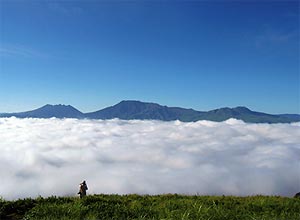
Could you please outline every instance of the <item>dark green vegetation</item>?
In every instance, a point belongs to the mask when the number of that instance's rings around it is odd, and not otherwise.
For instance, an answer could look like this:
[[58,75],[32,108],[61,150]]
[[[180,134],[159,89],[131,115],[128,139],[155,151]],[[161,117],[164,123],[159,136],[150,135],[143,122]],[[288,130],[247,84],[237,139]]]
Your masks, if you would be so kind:
[[217,121],[217,122],[226,120],[230,118],[234,118],[242,120],[245,122],[256,123],[287,123],[300,121],[300,115],[294,114],[273,115],[259,112],[252,111],[245,107],[227,108],[222,108],[205,112],[203,111],[198,111],[191,109],[187,109],[183,108],[162,106],[155,103],[149,103],[137,101],[123,101],[113,106],[108,107],[98,111],[89,113],[83,113],[71,106],[61,105],[46,105],[38,109],[26,112],[16,113],[6,113],[0,114],[0,117],[9,117],[13,116],[21,118],[33,117],[34,118],[49,118],[53,117],[62,118],[76,118],[83,119],[81,118],[96,119],[110,119],[117,118],[125,120],[138,119],[142,120],[146,119],[167,121],[178,120],[185,122],[189,122],[203,120]]
[[221,196],[185,196],[184,195],[160,195],[154,196],[126,195],[122,196],[118,195],[98,195],[88,196],[82,199],[71,197],[55,197],[31,199],[25,199],[13,201],[8,201],[0,200],[0,219],[35,219],[39,220],[46,219],[103,219],[107,220],[112,219],[182,219],[224,220],[228,219],[239,220],[265,220],[269,219],[280,220],[300,220],[300,199],[275,196],[255,196],[243,197]]

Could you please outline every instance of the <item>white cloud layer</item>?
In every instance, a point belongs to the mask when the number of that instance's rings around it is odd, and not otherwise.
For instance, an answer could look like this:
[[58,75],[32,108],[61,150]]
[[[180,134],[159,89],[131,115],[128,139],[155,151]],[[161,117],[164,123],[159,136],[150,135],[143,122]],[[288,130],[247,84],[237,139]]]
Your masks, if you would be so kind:
[[155,194],[167,193],[229,195],[252,195],[257,194],[291,196],[300,190],[300,123],[286,124],[248,124],[232,119],[220,123],[207,121],[202,121],[187,123],[177,121],[169,122],[154,121],[90,120],[64,119],[32,119],[0,118],[0,175],[1,179],[0,196],[6,199],[55,195],[59,196],[70,195],[77,195],[78,185],[82,180],[86,180],[89,187],[89,194],[109,193],[128,194],[126,193]]

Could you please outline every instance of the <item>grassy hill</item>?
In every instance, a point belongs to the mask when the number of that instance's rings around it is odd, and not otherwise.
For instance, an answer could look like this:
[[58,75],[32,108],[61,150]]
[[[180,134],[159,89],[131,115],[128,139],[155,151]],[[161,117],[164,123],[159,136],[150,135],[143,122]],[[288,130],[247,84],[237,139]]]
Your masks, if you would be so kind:
[[176,195],[157,195],[153,196],[145,195],[98,195],[88,196],[83,199],[72,197],[56,197],[29,199],[21,199],[13,201],[0,200],[0,219],[36,219],[40,220],[45,219],[110,219],[167,219],[182,220],[186,219],[221,220],[231,219],[242,220],[267,220],[271,219],[282,220],[300,220],[300,199],[296,199],[276,196],[254,196],[244,197],[222,196],[188,196]]

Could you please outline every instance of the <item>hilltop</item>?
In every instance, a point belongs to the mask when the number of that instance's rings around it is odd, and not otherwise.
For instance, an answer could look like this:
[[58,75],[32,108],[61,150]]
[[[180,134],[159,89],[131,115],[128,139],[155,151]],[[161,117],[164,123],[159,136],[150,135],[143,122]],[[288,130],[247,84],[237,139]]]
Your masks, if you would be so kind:
[[172,194],[164,195],[94,195],[88,196],[83,199],[72,197],[55,197],[31,199],[21,199],[14,201],[8,201],[0,200],[0,219],[25,219],[30,220],[57,219],[101,219],[105,220],[114,219],[154,219],[164,219],[168,220],[175,219],[193,220],[195,219],[226,220],[239,219],[237,220],[260,219],[269,220],[273,219],[282,220],[287,219],[300,220],[299,205],[300,207],[300,199],[275,196],[251,196],[245,197],[223,196],[192,196]]

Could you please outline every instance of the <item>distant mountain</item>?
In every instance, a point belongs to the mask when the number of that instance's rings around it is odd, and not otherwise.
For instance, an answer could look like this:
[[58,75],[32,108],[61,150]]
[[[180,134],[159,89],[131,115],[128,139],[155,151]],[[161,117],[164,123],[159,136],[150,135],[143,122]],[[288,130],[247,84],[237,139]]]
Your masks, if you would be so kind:
[[288,123],[298,121],[300,121],[300,119],[286,117],[286,116],[279,115],[275,115],[258,112],[252,111],[249,109],[245,107],[237,107],[235,108],[222,108],[206,112],[203,116],[197,119],[198,120],[223,121],[232,118],[243,120],[244,122],[257,123]]
[[100,119],[110,119],[117,118],[125,120],[136,119],[140,119],[159,120],[166,121],[179,120],[185,122],[189,122],[201,120],[222,121],[232,118],[240,119],[246,122],[255,123],[287,123],[300,121],[300,115],[296,114],[285,114],[275,115],[252,111],[245,107],[227,108],[222,108],[209,111],[199,111],[177,107],[170,107],[164,106],[154,103],[149,103],[138,101],[130,101],[123,101],[113,106],[105,108],[101,110],[84,114],[70,105],[46,105],[38,109],[30,111],[18,113],[8,113],[0,114],[0,117],[9,117],[13,116],[21,118],[33,117],[34,118],[49,118],[53,117],[62,118],[77,118]]
[[48,104],[42,107],[31,111],[16,113],[8,113],[0,114],[0,117],[9,117],[14,116],[20,118],[49,118],[53,117],[60,118],[85,118],[84,114],[75,108],[69,105],[60,105],[62,104],[56,105],[50,105]]
[[167,121],[174,120],[179,120],[184,122],[188,122],[202,120],[219,121],[223,121],[232,118],[240,119],[246,122],[257,123],[288,123],[296,121],[300,121],[300,115],[274,115],[258,112],[252,111],[246,107],[226,108],[222,108],[209,111],[206,112],[202,111],[198,111],[191,109],[187,109],[176,107],[172,107],[162,106],[158,104],[154,103],[148,103],[137,101],[123,101],[115,105],[95,112],[85,114],[86,118],[101,119],[107,119],[118,118],[127,120],[130,119],[150,119]]
[[280,114],[280,116],[291,119],[292,120],[296,121],[300,121],[300,115],[298,114]]
[[162,106],[158,104],[154,103],[148,103],[137,101],[121,101],[121,102],[113,106],[94,112],[85,114],[86,118],[101,119],[108,119],[117,118],[126,120],[133,119],[150,119],[168,121],[175,120],[188,121],[192,121],[202,113],[191,109],[187,109],[176,107],[172,107]]

